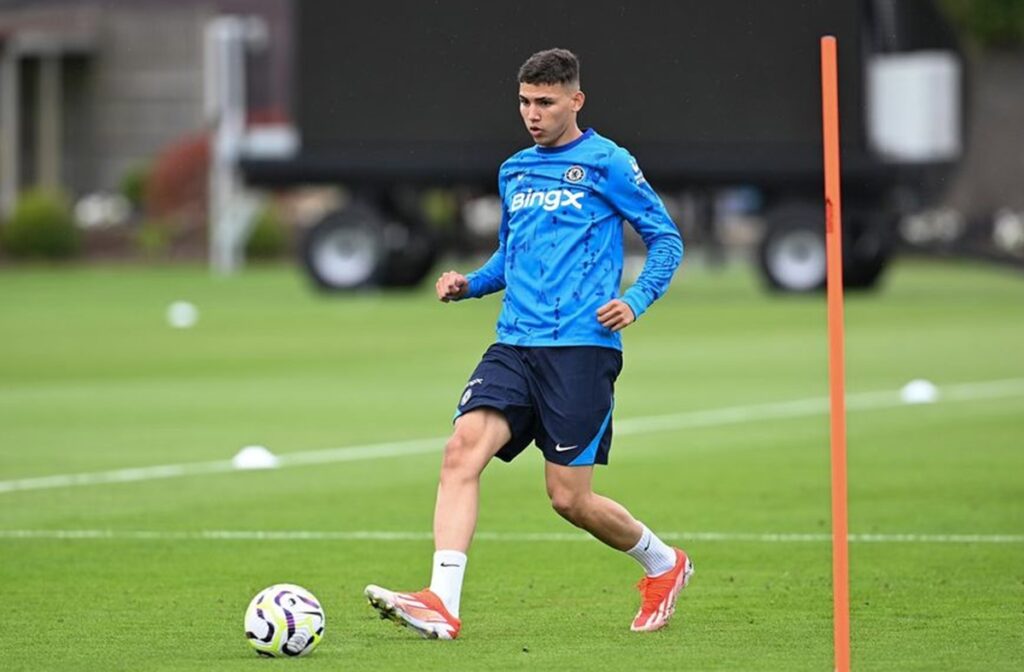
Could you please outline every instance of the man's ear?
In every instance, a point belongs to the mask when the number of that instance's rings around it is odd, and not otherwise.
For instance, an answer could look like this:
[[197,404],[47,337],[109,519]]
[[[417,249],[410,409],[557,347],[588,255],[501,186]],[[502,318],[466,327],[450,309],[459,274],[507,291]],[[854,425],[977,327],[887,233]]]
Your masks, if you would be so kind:
[[572,110],[575,112],[579,112],[582,108],[584,104],[585,100],[585,94],[580,90],[578,90],[573,93],[572,98]]

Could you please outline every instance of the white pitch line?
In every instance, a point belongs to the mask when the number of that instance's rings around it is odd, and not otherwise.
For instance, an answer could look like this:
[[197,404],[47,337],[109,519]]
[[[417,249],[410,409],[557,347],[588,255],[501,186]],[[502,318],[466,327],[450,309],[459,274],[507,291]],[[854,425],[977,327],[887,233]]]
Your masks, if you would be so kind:
[[[0,540],[101,540],[162,541],[194,540],[207,541],[428,541],[433,538],[430,532],[372,531],[260,531],[238,530],[160,531],[80,529],[76,530],[0,530]],[[1024,535],[1004,534],[908,534],[850,534],[848,538],[853,543],[985,544],[1024,544]],[[731,532],[664,532],[658,536],[671,541],[717,542],[790,543],[824,543],[832,541],[831,535],[823,533],[753,533]],[[477,541],[500,542],[561,542],[590,541],[594,538],[584,533],[551,533],[495,532],[479,531],[474,537]]]
[[[727,407],[675,414],[642,417],[615,421],[615,433],[619,436],[721,426],[775,419],[786,419],[826,414],[829,408],[829,398],[820,397],[782,402]],[[23,491],[146,481],[186,476],[237,471],[229,459],[72,474],[65,474],[0,481],[0,494]],[[279,454],[279,468],[385,458],[435,452],[439,454],[448,436],[431,438]],[[1024,378],[955,384],[939,388],[939,402],[966,401],[1024,396]],[[898,407],[905,405],[897,391],[873,391],[846,395],[847,410],[872,410]]]

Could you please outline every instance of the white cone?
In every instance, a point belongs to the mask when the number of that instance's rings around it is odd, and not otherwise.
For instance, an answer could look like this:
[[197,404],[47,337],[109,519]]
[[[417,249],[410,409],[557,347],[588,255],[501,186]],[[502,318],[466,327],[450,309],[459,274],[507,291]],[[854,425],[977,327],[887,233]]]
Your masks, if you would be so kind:
[[900,391],[902,401],[907,404],[919,404],[934,403],[938,398],[939,394],[938,389],[934,384],[927,380],[921,379],[916,379],[909,382]]
[[199,312],[195,305],[186,301],[175,301],[168,306],[166,313],[166,319],[171,327],[179,329],[185,329],[193,327],[198,322]]
[[232,462],[235,469],[243,470],[254,469],[269,469],[276,468],[279,464],[279,458],[272,453],[265,447],[256,445],[243,447],[233,458]]

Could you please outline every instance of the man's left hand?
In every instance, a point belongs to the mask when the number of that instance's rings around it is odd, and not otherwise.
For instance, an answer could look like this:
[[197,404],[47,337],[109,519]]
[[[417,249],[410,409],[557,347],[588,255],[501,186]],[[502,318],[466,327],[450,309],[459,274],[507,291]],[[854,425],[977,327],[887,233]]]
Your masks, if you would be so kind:
[[632,310],[627,303],[619,299],[613,299],[599,308],[597,311],[597,319],[603,326],[614,332],[618,332],[635,321],[635,317]]

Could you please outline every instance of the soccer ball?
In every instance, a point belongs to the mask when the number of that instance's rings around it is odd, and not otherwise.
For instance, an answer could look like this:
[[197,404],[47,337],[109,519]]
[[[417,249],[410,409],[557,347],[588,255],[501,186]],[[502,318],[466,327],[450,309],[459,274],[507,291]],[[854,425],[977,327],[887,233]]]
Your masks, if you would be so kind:
[[250,603],[245,615],[245,634],[248,641],[259,655],[270,657],[294,657],[308,655],[321,641],[325,625],[325,613],[318,600],[307,589],[291,584],[275,584],[259,592]]

